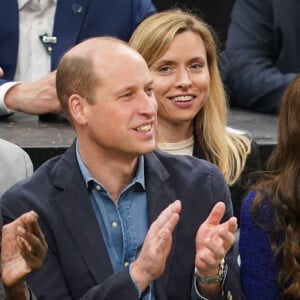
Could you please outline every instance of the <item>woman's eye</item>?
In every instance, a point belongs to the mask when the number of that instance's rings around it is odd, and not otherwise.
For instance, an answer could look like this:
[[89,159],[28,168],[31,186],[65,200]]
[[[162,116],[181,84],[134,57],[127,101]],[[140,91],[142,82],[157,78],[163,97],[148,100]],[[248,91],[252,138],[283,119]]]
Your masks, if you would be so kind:
[[159,68],[159,71],[162,72],[167,72],[171,70],[171,67],[169,66],[163,66]]
[[196,64],[192,64],[190,68],[194,70],[200,69],[202,66],[200,63],[194,63]]

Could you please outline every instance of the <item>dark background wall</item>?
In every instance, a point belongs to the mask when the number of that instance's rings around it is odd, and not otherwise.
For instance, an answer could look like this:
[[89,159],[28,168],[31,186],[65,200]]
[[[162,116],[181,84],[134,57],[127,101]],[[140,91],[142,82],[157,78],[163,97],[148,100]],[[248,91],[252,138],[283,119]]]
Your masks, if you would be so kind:
[[232,7],[234,3],[234,0],[186,0],[182,1],[170,0],[152,0],[158,11],[160,11],[171,8],[176,7],[186,8],[194,10],[197,13],[210,25],[211,25],[218,37],[220,44],[220,49],[223,49],[227,34],[227,32],[230,20],[230,14]]

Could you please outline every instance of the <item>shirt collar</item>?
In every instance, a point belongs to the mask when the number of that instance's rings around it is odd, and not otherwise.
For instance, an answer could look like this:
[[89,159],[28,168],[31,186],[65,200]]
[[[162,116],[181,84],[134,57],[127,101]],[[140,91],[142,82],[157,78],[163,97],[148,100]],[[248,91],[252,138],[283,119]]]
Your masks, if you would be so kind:
[[18,8],[20,11],[23,7],[24,5],[25,7],[25,3],[26,4],[30,1],[32,0],[18,0]]
[[[79,152],[78,141],[76,141],[76,156],[78,164],[84,180],[85,184],[88,189],[90,182],[95,182],[101,185],[90,173],[88,169],[86,167],[83,161]],[[135,178],[133,180],[129,185],[130,186],[136,183],[139,183],[145,190],[145,186],[144,167],[144,157],[142,154],[139,158],[138,166]]]
[[[32,1],[33,0],[18,0],[18,9],[20,10],[28,3]],[[48,0],[48,1],[53,3],[54,4],[58,3],[57,2],[57,0]]]

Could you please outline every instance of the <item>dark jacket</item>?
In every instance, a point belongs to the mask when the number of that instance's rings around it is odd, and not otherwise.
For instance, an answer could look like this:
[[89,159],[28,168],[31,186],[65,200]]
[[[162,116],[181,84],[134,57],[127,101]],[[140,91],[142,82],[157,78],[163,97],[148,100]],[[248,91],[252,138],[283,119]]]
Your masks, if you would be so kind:
[[[107,35],[116,37],[128,41],[133,31],[142,20],[155,12],[155,8],[150,0],[115,0],[111,1],[97,0],[82,0],[78,1],[68,0],[58,0],[55,17],[53,31],[53,36],[57,36],[57,44],[53,44],[53,51],[51,57],[51,70],[56,69],[59,60],[64,53],[72,47],[82,41],[90,37],[101,36]],[[0,65],[4,71],[4,76],[0,81],[0,85],[7,80],[12,81],[15,73],[18,53],[19,26],[18,9],[18,0],[10,0],[8,1],[0,1]]]
[[[40,216],[40,224],[48,242],[49,248],[46,260],[42,268],[30,275],[28,282],[38,299],[60,300],[75,299],[86,299],[133,300],[138,299],[136,289],[130,278],[128,267],[114,274],[101,232],[90,199],[77,163],[74,145],[64,154],[48,161],[37,170],[31,178],[17,184],[4,194],[1,200],[4,224],[9,222],[30,209],[34,209]],[[164,273],[154,284],[156,300],[184,300],[190,299],[194,267],[195,251],[195,235],[200,225],[207,217],[216,202],[223,201],[226,205],[226,211],[223,220],[228,219],[232,214],[232,207],[228,187],[222,175],[216,166],[208,162],[197,159],[191,156],[183,157],[160,152],[155,152],[145,155],[145,177],[148,206],[148,215],[149,223],[153,222],[164,208],[176,199],[180,199],[182,203],[182,210],[179,223],[174,231],[172,247]],[[224,287],[225,295],[232,294],[234,299],[240,299],[240,286],[237,280],[237,269],[231,266],[237,262],[233,261],[228,263],[230,265]]]
[[[234,185],[230,186],[230,192],[232,201],[233,209],[234,216],[238,218],[238,225],[240,221],[240,212],[243,198],[247,193],[251,183],[255,178],[255,172],[261,170],[262,168],[261,162],[259,154],[259,149],[257,144],[252,140],[251,147],[251,152],[247,159],[245,167],[240,177]],[[193,152],[193,156],[203,159],[206,159],[204,154],[199,144],[196,142],[194,146]]]
[[295,76],[300,70],[300,41],[299,37],[300,27],[300,0],[236,0],[232,13],[230,25],[226,44],[225,59],[224,80],[229,92],[230,102],[232,106],[243,108],[266,113],[277,113],[283,92],[287,85]]

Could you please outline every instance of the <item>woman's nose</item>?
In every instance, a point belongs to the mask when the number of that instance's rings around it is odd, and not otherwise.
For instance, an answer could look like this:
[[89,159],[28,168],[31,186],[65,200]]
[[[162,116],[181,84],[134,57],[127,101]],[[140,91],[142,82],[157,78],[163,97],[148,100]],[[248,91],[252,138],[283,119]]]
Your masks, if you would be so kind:
[[187,71],[185,70],[180,70],[179,72],[178,70],[177,78],[177,82],[176,86],[180,88],[186,88],[191,86],[191,80],[189,75]]

